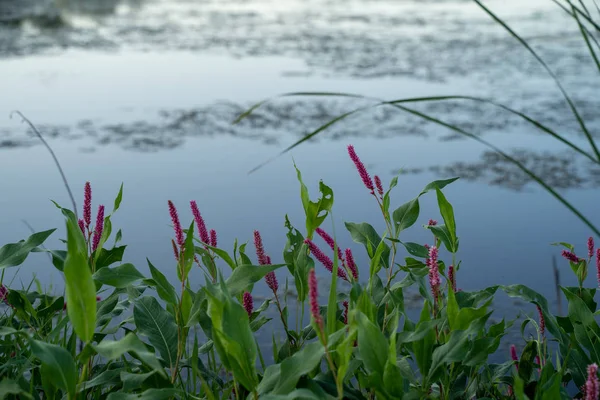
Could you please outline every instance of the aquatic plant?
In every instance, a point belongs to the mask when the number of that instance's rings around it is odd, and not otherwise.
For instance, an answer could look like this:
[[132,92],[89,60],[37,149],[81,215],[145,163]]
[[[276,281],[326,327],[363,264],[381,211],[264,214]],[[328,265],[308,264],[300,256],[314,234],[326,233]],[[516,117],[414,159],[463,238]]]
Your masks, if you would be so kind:
[[[190,203],[193,219],[185,229],[173,201],[166,204],[175,235],[164,251],[175,250],[174,264],[179,282],[176,286],[148,259],[149,277],[132,264],[124,262],[126,245],[121,244],[121,229],[113,235],[112,216],[120,207],[124,189],[121,185],[110,214],[100,205],[95,226],[91,226],[91,186],[86,185],[83,221],[73,211],[56,204],[65,219],[65,249],[49,250],[42,246],[55,229],[36,233],[25,240],[0,247],[0,269],[21,265],[32,252],[47,252],[65,282],[64,296],[11,287],[0,282],[0,295],[5,304],[0,320],[0,394],[9,398],[166,399],[170,398],[275,399],[453,399],[570,398],[577,393],[585,398],[598,398],[599,326],[596,320],[595,288],[584,288],[588,263],[593,261],[593,239],[588,241],[588,259],[577,258],[574,247],[564,242],[566,260],[580,281],[579,287],[560,287],[569,302],[567,315],[553,315],[544,296],[523,285],[494,286],[474,291],[456,290],[456,280],[462,266],[458,258],[459,238],[453,207],[442,190],[458,178],[431,182],[413,199],[393,209],[391,195],[398,181],[395,177],[381,196],[374,192],[380,185],[365,187],[382,213],[383,233],[368,223],[344,223],[353,240],[365,248],[357,259],[349,249],[342,253],[337,240],[322,227],[334,206],[333,189],[320,181],[318,198],[313,200],[297,168],[306,226],[301,233],[286,216],[287,238],[281,261],[273,265],[258,230],[252,235],[258,262],[253,262],[244,244],[234,243],[231,253],[216,246],[207,229],[194,227],[201,219],[197,203]],[[492,321],[492,300],[498,291],[532,304],[521,328],[532,327],[520,342],[503,351],[501,341],[509,332],[515,320]],[[405,232],[421,219],[420,198],[435,195],[443,224],[428,218],[422,227],[432,233],[432,246],[407,241]],[[420,293],[421,312],[416,321],[404,304],[406,293]],[[273,295],[255,308],[254,285],[264,279]],[[310,238],[316,232],[332,249],[333,259],[323,253]],[[191,268],[199,268],[206,281],[195,291],[190,281]],[[368,174],[353,148],[350,155],[362,182]],[[267,357],[258,339],[266,334],[272,337],[272,357]],[[277,275],[287,273],[285,294],[280,293]],[[292,279],[297,296],[291,301],[287,281]],[[326,275],[316,273],[315,261],[325,264]],[[294,304],[300,311],[294,322],[288,311]],[[268,317],[273,304],[281,321]],[[326,303],[318,294],[325,288]],[[492,356],[505,362],[492,363]]]

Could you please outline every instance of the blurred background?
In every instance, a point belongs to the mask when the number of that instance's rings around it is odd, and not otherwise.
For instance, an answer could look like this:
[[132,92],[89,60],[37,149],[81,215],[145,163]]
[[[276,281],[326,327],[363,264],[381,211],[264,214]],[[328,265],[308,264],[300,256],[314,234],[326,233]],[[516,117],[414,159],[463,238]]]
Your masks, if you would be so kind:
[[[111,205],[122,181],[125,195],[112,227],[122,228],[127,260],[146,272],[146,256],[172,279],[176,277],[167,200],[173,199],[185,224],[191,222],[189,200],[196,200],[209,227],[219,232],[219,246],[231,251],[234,239],[251,242],[253,229],[260,229],[272,261],[280,262],[285,241],[284,215],[301,231],[304,223],[293,159],[301,170],[314,198],[321,178],[335,193],[334,217],[323,225],[330,232],[333,225],[341,247],[352,247],[363,272],[369,270],[363,247],[353,244],[342,222],[370,222],[382,232],[385,228],[376,203],[363,186],[345,150],[352,143],[371,173],[382,177],[385,187],[399,173],[399,184],[391,200],[394,208],[416,196],[431,180],[458,176],[462,178],[444,190],[454,207],[460,239],[458,288],[472,290],[495,284],[524,283],[555,300],[552,258],[561,254],[551,242],[570,241],[583,255],[590,230],[520,170],[478,143],[390,107],[380,107],[353,115],[255,172],[247,172],[334,117],[370,102],[317,96],[277,98],[237,125],[231,124],[237,116],[258,101],[291,91],[350,92],[389,100],[436,95],[472,95],[492,98],[525,112],[587,149],[588,145],[557,87],[531,55],[471,0],[0,0],[0,243],[15,242],[36,231],[59,227],[47,245],[57,249],[64,234],[63,218],[50,199],[68,208],[71,204],[50,155],[12,110],[20,110],[37,126],[57,154],[81,208],[84,182],[92,182],[94,205]],[[467,101],[418,103],[415,108],[481,136],[508,152],[550,183],[593,221],[597,219],[600,169],[520,119],[491,106]],[[541,54],[569,91],[593,132],[598,132],[598,81],[576,24],[550,0],[489,0],[484,3],[505,20]],[[12,281],[14,287],[27,284],[33,271],[46,288],[62,292],[62,280],[44,255],[32,256]],[[433,240],[422,225],[438,217],[434,195],[423,197],[420,220],[400,239],[429,244]],[[575,283],[565,260],[557,259],[563,285]],[[511,301],[497,305],[509,312],[515,306]],[[203,282],[198,270],[193,285]]]

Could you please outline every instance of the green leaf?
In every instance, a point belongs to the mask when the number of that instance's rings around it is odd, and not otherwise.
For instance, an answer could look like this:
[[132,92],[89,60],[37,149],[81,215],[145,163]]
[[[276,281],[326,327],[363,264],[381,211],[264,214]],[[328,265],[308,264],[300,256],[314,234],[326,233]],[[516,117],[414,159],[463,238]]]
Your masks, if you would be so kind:
[[458,243],[454,241],[451,234],[446,226],[442,224],[443,225],[428,226],[428,229],[431,230],[435,237],[439,238],[445,246],[448,251],[455,254],[458,249]]
[[448,202],[446,198],[440,189],[436,187],[436,191],[439,209],[444,221],[446,227],[449,233],[451,238],[452,248],[457,249],[456,238],[456,226],[454,214],[452,205]]
[[117,262],[121,262],[123,257],[124,252],[127,246],[123,246],[115,247],[109,250],[102,248],[100,249],[95,265],[96,271],[97,271],[103,268],[111,265]]
[[385,366],[388,358],[388,341],[378,327],[370,321],[368,317],[361,312],[357,311],[355,317],[357,323],[358,335],[358,347],[360,354],[365,366],[369,372],[377,374],[383,378]]
[[441,189],[459,179],[459,177],[455,177],[453,178],[442,180],[437,180],[430,183],[426,186],[420,194],[420,196],[432,190]]
[[246,288],[262,279],[266,274],[282,267],[287,264],[278,264],[276,265],[261,265],[257,266],[253,265],[242,265],[238,267],[232,272],[231,276],[227,279],[226,284],[231,296],[236,296],[246,290]]
[[402,340],[399,339],[399,342],[405,342],[414,341],[412,346],[415,354],[415,358],[420,372],[424,376],[429,373],[432,360],[432,353],[436,338],[434,329],[435,325],[435,321],[431,321],[429,302],[425,300],[420,319],[415,328],[414,333],[408,335]]
[[279,375],[279,378],[273,390],[272,394],[286,394],[295,389],[298,382],[301,377],[311,372],[320,362],[324,354],[324,348],[320,342],[316,341],[308,344],[300,351],[285,360],[278,366],[283,373]]
[[[375,229],[369,223],[359,223],[361,224],[346,222],[345,225],[347,229],[350,233],[354,241],[364,245],[370,258],[373,258],[374,254],[368,248],[377,249],[382,241],[381,237],[377,233]],[[389,261],[390,249],[388,245],[384,243],[384,249],[381,256],[382,261],[387,269],[389,266]]]
[[303,182],[301,172],[294,163],[294,166],[297,172],[297,178],[301,186],[301,198],[306,218],[307,237],[312,238],[314,232],[322,223],[326,218],[331,210],[334,202],[334,197],[332,189],[320,181],[319,184],[320,198],[315,202],[310,200],[307,188]]
[[135,334],[130,332],[120,340],[116,341],[103,340],[103,341],[94,347],[97,353],[109,360],[113,360],[120,359],[125,353],[129,353],[135,356],[154,371],[156,371],[164,377],[167,377],[166,373],[159,362],[154,353],[149,351],[147,347]]
[[65,391],[69,394],[69,398],[75,398],[77,378],[77,372],[75,363],[70,353],[62,347],[36,340],[30,340],[30,344],[32,352],[36,358],[40,359],[47,378],[51,379],[52,383],[59,388]]
[[64,264],[67,254],[67,252],[63,250],[49,250],[49,254],[50,253],[52,258],[52,262],[55,268],[59,270],[61,272],[63,272],[64,268]]
[[8,396],[13,395],[18,396],[17,398],[21,398],[32,399],[33,397],[19,386],[17,382],[7,378],[3,378],[0,382],[0,400],[4,399]]
[[176,395],[180,393],[180,390],[172,388],[165,388],[161,389],[149,389],[139,394],[126,393],[122,392],[113,392],[108,395],[107,400],[158,400],[169,399]]
[[144,276],[137,270],[133,264],[127,263],[113,268],[103,268],[97,271],[93,276],[94,279],[101,283],[118,288],[124,288],[131,285],[135,282],[144,278]]
[[[212,322],[212,337],[220,359],[223,364],[245,388],[251,391],[255,389],[258,384],[258,379],[256,371],[257,347],[250,325],[248,315],[242,306],[232,298],[221,277],[220,283],[218,287],[208,282],[205,288],[208,298],[208,314]],[[234,272],[239,270],[239,266]]]
[[8,267],[18,266],[24,262],[31,251],[42,244],[56,229],[52,229],[50,230],[44,231],[32,234],[26,241],[20,241],[16,243],[9,243],[0,248],[0,269]]
[[163,274],[147,259],[147,262],[151,272],[152,278],[154,282],[157,292],[161,299],[168,303],[173,305],[177,304],[177,296],[174,288]]
[[120,187],[119,191],[114,201],[114,205],[112,213],[115,213],[118,209],[120,206],[122,200],[123,194],[123,182]]
[[420,244],[411,242],[399,242],[407,249],[408,253],[416,257],[425,258],[429,257],[428,251],[426,247]]
[[120,378],[123,384],[123,391],[128,392],[140,388],[144,383],[147,380],[151,377],[157,372],[153,371],[144,373],[132,373],[125,371],[121,371]]
[[81,383],[78,387],[78,393],[95,387],[109,385],[115,385],[119,383],[120,370],[106,370],[88,381]]
[[135,301],[134,310],[134,320],[139,332],[150,340],[150,343],[158,350],[162,357],[170,368],[174,368],[177,362],[178,335],[176,323],[172,315],[163,309],[154,297],[140,297]]
[[418,197],[402,205],[393,212],[392,217],[395,225],[396,233],[396,238],[401,231],[406,229],[412,226],[417,221],[420,210],[419,199]]
[[82,341],[86,343],[91,341],[95,331],[97,310],[96,301],[96,287],[88,264],[85,245],[81,231],[74,217],[67,220],[67,255],[64,266],[65,286],[67,305],[67,312],[70,320],[77,335]]

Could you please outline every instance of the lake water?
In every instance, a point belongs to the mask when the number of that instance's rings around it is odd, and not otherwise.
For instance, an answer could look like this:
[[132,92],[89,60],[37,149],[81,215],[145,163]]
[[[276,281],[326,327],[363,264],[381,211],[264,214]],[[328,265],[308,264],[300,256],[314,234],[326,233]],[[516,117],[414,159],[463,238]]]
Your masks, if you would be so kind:
[[[31,6],[17,0],[0,3],[0,144],[0,243],[15,242],[31,233],[24,220],[36,230],[61,228],[46,244],[57,249],[64,234],[63,218],[49,200],[71,205],[49,154],[10,111],[20,110],[37,125],[58,156],[81,206],[85,180],[92,181],[94,204],[111,204],[122,181],[125,186],[123,203],[113,222],[114,229],[122,228],[127,260],[146,273],[146,257],[175,281],[167,200],[174,200],[185,223],[190,223],[189,200],[196,199],[209,227],[218,231],[220,248],[232,249],[234,239],[251,242],[253,229],[260,230],[273,261],[279,262],[285,242],[284,215],[299,229],[304,223],[293,159],[300,168],[313,197],[322,178],[335,192],[334,222],[341,247],[352,247],[363,274],[368,270],[364,249],[353,243],[342,222],[369,222],[384,231],[378,208],[362,184],[345,150],[352,143],[372,174],[380,174],[385,186],[398,171],[402,171],[392,204],[393,208],[414,197],[431,180],[459,176],[464,177],[444,190],[454,207],[460,239],[458,287],[468,291],[496,284],[524,283],[554,299],[552,256],[557,256],[563,284],[576,284],[554,241],[572,242],[583,255],[590,229],[526,176],[476,142],[390,108],[382,107],[356,114],[250,175],[249,171],[332,118],[361,105],[366,101],[311,97],[277,99],[258,109],[254,117],[234,126],[231,122],[253,103],[285,92],[306,91],[350,92],[387,99],[459,94],[491,97],[533,115],[583,147],[589,149],[557,88],[532,57],[472,2],[453,0],[226,0],[167,0],[92,2],[31,2]],[[548,180],[593,221],[598,221],[600,171],[553,139],[496,108],[463,100],[414,105],[418,109],[472,131],[517,157]],[[488,5],[528,39],[563,80],[594,132],[598,133],[598,79],[577,32],[563,12],[550,1],[488,1]],[[31,256],[11,286],[27,285],[33,270],[44,285],[61,291],[62,280],[43,255]],[[431,218],[440,219],[434,195],[423,197],[421,219],[401,238],[420,243],[432,243],[423,225]],[[516,306],[510,301],[498,305],[509,313]],[[193,287],[202,283],[201,274],[195,270]],[[328,273],[320,266],[318,272],[325,282]]]

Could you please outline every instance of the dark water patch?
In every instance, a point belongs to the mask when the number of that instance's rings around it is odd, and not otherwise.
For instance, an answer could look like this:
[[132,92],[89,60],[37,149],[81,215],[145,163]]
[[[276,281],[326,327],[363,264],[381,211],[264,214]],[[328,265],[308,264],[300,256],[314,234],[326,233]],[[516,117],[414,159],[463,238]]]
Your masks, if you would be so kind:
[[[600,187],[600,166],[571,151],[556,152],[521,149],[516,149],[509,152],[510,156],[517,160],[552,187],[559,190],[576,189],[588,189]],[[428,168],[413,168],[392,171],[396,174],[418,174],[428,171],[433,173],[437,176],[460,176],[462,180],[496,186],[519,192],[538,185],[536,181],[511,162],[499,154],[491,151],[485,151],[481,155],[479,160],[471,162],[460,161],[444,165],[432,166]]]

